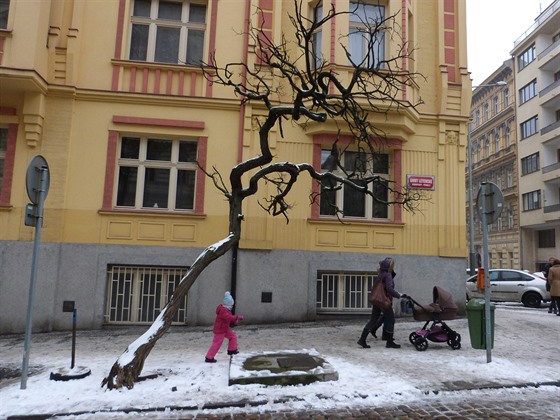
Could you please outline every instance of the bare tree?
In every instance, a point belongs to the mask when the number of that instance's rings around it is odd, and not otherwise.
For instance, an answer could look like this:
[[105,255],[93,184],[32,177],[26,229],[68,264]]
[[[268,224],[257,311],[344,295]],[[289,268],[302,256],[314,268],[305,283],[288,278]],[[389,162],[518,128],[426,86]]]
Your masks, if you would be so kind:
[[[416,75],[401,68],[401,62],[409,58],[411,52],[403,41],[399,43],[395,16],[384,17],[361,3],[350,11],[337,11],[333,8],[323,15],[322,9],[315,9],[312,17],[308,17],[300,0],[294,0],[292,12],[289,17],[294,29],[290,39],[284,36],[277,43],[269,37],[263,27],[248,27],[248,36],[254,46],[255,64],[240,62],[219,66],[213,54],[209,63],[202,64],[205,77],[213,83],[231,87],[244,103],[249,102],[261,104],[267,111],[259,124],[259,142],[260,154],[237,164],[230,172],[228,186],[216,168],[204,170],[229,202],[229,233],[227,237],[205,249],[192,265],[155,321],[147,331],[130,345],[114,364],[101,385],[110,389],[123,387],[132,388],[142,371],[144,362],[157,341],[168,330],[180,304],[199,275],[208,265],[231,249],[240,241],[242,218],[242,201],[257,193],[260,181],[275,185],[274,192],[259,203],[272,216],[283,215],[288,220],[289,203],[286,199],[300,174],[305,173],[321,184],[324,195],[343,186],[360,192],[388,205],[400,205],[413,212],[422,198],[413,191],[409,190],[365,170],[367,160],[372,158],[386,136],[371,123],[371,113],[388,113],[416,105],[401,99],[402,90],[413,85]],[[333,143],[331,155],[322,170],[308,163],[275,162],[269,146],[269,134],[272,128],[278,125],[283,136],[282,123],[298,124],[304,127],[308,124],[323,123],[328,120],[335,121],[338,133],[345,132],[354,137],[353,150],[358,152],[354,167],[342,166],[339,159],[346,147]],[[314,36],[339,15],[346,15],[361,25],[348,36],[357,37],[367,44],[369,53],[358,59],[343,47],[350,63],[349,76],[341,77],[337,74],[337,67],[326,61],[315,48]],[[391,37],[392,42],[399,45],[399,52],[389,58],[377,53],[382,44],[381,37]],[[391,193],[378,197],[376,183]],[[332,202],[336,214],[343,215],[340,209]],[[316,204],[317,195],[310,194],[311,201]],[[341,46],[347,44],[347,40],[340,39]],[[246,185],[241,179],[248,175]]]

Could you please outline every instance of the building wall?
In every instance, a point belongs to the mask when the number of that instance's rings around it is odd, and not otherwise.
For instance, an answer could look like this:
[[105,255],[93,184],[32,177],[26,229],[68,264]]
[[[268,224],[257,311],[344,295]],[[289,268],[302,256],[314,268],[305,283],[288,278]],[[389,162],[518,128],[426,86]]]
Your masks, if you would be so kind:
[[[515,66],[515,80],[517,93],[535,79],[538,94],[523,104],[518,103],[516,110],[518,119],[519,145],[519,156],[520,162],[529,156],[538,154],[539,169],[528,174],[520,174],[519,182],[521,231],[523,248],[522,267],[533,271],[541,269],[551,256],[558,256],[560,252],[560,100],[558,94],[560,90],[560,9],[560,1],[556,0],[536,18],[534,24],[515,41],[514,48],[511,52]],[[522,124],[534,117],[538,118],[537,131],[524,139],[521,130]],[[540,194],[538,202],[528,208],[523,196],[530,193]],[[524,55],[533,45],[535,50],[526,66],[521,62]],[[546,234],[552,241],[539,242],[539,236]]]
[[[500,215],[493,223],[489,224],[488,239],[488,260],[490,268],[506,268],[521,269],[521,263],[518,184],[518,163],[517,152],[518,142],[515,111],[517,96],[514,83],[513,64],[511,59],[506,61],[497,69],[479,86],[474,89],[471,107],[471,120],[472,164],[466,166],[467,184],[467,192],[469,187],[469,175],[472,175],[472,188],[474,223],[474,252],[482,254],[483,243],[481,218],[477,209],[478,197],[482,182],[492,182],[501,189],[504,199],[504,204]],[[467,216],[471,207],[467,195]],[[469,225],[469,248],[470,246],[470,222]]]
[[[226,180],[230,169],[239,161],[259,154],[257,120],[265,111],[255,104],[241,105],[231,90],[207,82],[196,67],[128,61],[131,1],[119,0],[99,8],[92,2],[11,0],[8,30],[1,33],[0,90],[0,127],[10,127],[11,139],[0,199],[0,333],[23,331],[34,228],[24,225],[24,208],[27,203],[25,175],[31,157],[41,153],[49,163],[51,182],[46,200],[40,250],[34,329],[40,331],[69,328],[71,320],[60,311],[63,300],[77,301],[79,328],[99,328],[104,324],[108,264],[189,266],[204,248],[226,237],[228,230],[228,207],[226,197],[198,172],[196,208],[191,212],[171,212],[155,209],[126,211],[115,207],[119,137],[127,134],[195,139],[204,155],[205,168],[216,168]],[[404,93],[409,100],[424,99],[418,108],[370,116],[387,133],[398,183],[405,184],[407,174],[435,176],[435,191],[427,191],[414,215],[394,205],[387,221],[323,219],[309,202],[310,193],[318,186],[302,175],[291,194],[290,220],[268,216],[257,203],[271,187],[263,185],[256,196],[244,201],[244,226],[237,265],[237,310],[253,322],[312,320],[316,318],[316,272],[321,269],[375,272],[378,260],[388,255],[397,258],[399,290],[429,301],[433,285],[445,285],[463,307],[465,255],[464,168],[470,81],[466,69],[465,0],[446,0],[442,2],[389,0],[386,5],[390,14],[399,12],[400,22],[417,48],[414,61],[402,63],[426,77]],[[277,41],[284,33],[289,39],[287,12],[291,11],[292,2],[210,0],[207,4],[207,35],[204,57],[215,51],[220,63],[239,61],[240,56],[252,63],[256,59],[243,35],[245,18],[259,23],[253,7],[260,6],[270,18],[266,27]],[[300,127],[296,124],[283,124],[283,134],[276,128],[269,139],[277,161],[311,162],[317,165],[322,145],[331,143],[338,128],[332,125]],[[232,287],[231,260],[229,253],[206,270],[189,293],[187,325],[209,325],[224,291]],[[348,73],[344,50],[335,43],[324,49],[343,77]],[[347,29],[340,18],[330,27],[327,39],[339,40]],[[271,303],[261,302],[262,292],[273,293]],[[336,8],[348,7],[346,1],[335,1]]]

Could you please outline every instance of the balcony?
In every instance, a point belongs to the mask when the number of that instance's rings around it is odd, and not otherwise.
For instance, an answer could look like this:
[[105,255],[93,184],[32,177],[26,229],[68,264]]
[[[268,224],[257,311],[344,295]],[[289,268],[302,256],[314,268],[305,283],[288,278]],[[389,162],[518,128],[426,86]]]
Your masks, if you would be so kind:
[[545,127],[540,130],[541,138],[541,142],[544,143],[549,141],[557,137],[560,137],[560,120],[559,120]]

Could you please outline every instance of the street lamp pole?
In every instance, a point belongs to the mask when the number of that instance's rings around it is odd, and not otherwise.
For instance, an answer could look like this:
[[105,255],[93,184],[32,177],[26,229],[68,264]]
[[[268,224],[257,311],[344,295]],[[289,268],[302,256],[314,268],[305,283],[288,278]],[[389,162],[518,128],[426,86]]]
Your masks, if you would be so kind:
[[[469,118],[467,129],[467,149],[468,157],[467,161],[468,167],[468,188],[469,192],[468,196],[469,204],[469,261],[470,275],[474,275],[477,267],[475,251],[474,236],[475,236],[474,227],[474,207],[473,200],[474,202],[473,191],[473,159],[472,152],[471,129],[471,122]],[[473,86],[473,90],[480,87],[507,86],[507,82],[503,81],[499,81],[495,83]]]

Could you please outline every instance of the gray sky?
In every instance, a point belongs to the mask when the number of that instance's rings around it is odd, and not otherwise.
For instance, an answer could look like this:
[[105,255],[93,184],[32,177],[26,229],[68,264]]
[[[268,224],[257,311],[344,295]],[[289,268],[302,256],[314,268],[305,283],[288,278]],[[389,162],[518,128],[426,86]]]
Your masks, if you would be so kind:
[[467,0],[467,32],[468,54],[468,66],[474,86],[479,85],[505,61],[510,57],[509,53],[513,48],[513,42],[527,30],[541,12],[555,0]]

